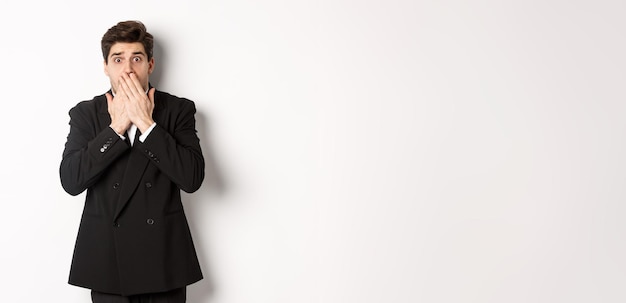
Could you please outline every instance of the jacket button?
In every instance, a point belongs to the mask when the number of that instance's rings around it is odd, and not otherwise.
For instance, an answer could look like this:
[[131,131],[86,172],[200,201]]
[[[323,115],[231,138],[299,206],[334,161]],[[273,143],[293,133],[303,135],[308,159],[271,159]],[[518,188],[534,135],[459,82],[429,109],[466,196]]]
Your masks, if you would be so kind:
[[119,183],[116,183],[113,185],[113,189],[118,189],[120,185]]
[[147,224],[151,225],[154,224],[154,220],[152,219],[147,219]]
[[148,182],[145,184],[146,188],[151,188],[152,186],[153,185],[149,182]]
[[120,227],[120,224],[118,222],[114,222],[113,225],[113,227]]

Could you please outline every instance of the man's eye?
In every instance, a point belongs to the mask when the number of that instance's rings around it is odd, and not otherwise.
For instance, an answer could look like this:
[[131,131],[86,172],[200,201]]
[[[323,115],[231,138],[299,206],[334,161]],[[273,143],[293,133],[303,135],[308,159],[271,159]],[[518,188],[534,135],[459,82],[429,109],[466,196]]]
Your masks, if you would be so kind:
[[133,60],[134,62],[138,62],[142,60],[141,59],[140,57],[134,57]]
[[114,61],[116,63],[120,63],[122,61],[121,58],[115,58]]

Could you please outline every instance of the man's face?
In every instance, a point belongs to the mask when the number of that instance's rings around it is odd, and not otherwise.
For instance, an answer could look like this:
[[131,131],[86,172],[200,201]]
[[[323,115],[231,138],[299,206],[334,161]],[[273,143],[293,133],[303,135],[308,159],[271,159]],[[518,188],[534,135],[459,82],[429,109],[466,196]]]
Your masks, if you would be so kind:
[[104,67],[105,74],[109,77],[113,93],[116,93],[120,78],[124,74],[134,73],[144,89],[144,91],[148,89],[149,76],[152,72],[154,67],[154,58],[147,60],[147,55],[142,44],[139,42],[130,43],[118,42],[113,44],[109,52],[108,59],[108,64],[105,60]]

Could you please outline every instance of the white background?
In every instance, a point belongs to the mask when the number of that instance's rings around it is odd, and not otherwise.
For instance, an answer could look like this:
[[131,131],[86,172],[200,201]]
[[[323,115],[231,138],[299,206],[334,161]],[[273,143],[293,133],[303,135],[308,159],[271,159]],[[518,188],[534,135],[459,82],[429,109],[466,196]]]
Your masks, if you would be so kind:
[[189,302],[232,303],[525,302],[624,302],[626,277],[626,194],[625,93],[626,67],[626,1],[569,1],[408,1],[327,0],[219,1],[116,1],[95,2],[75,1],[4,1],[0,6],[1,181],[0,266],[2,302],[89,302],[89,291],[66,283],[84,196],[72,197],[62,190],[57,172],[70,122],[67,111],[78,102],[106,92],[109,86],[102,69],[100,40],[105,31],[120,20],[141,19],[156,38],[156,69],[152,82],[159,89],[194,100],[198,108],[197,125],[207,162],[207,178],[200,191],[183,197],[206,279],[188,287]]

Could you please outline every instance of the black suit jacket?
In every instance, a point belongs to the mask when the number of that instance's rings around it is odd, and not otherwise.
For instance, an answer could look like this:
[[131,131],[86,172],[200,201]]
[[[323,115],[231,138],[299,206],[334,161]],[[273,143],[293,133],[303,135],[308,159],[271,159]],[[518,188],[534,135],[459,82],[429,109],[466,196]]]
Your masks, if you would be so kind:
[[132,147],[127,140],[122,140],[109,126],[111,122],[105,95],[96,96],[91,100],[80,102],[70,110],[70,129],[60,167],[60,177],[63,188],[71,195],[77,195],[87,190],[84,208],[78,233],[68,283],[103,292],[125,295],[166,291],[188,285],[203,278],[181,200],[180,190],[191,193],[199,188],[204,178],[204,161],[195,126],[195,105],[192,101],[163,92],[155,91],[153,118],[157,124],[143,143],[137,140]]

